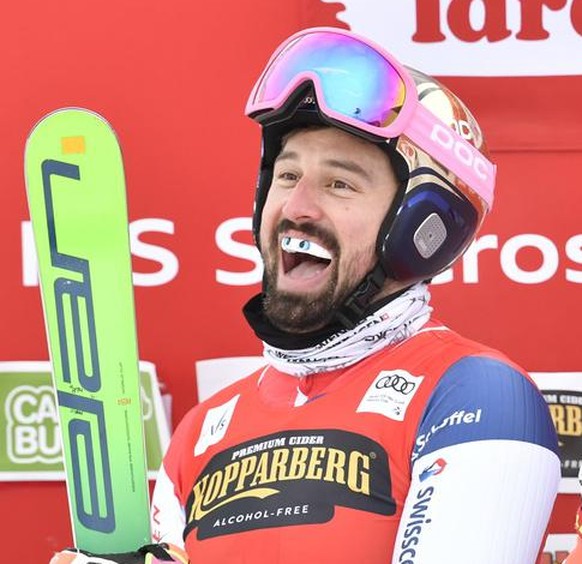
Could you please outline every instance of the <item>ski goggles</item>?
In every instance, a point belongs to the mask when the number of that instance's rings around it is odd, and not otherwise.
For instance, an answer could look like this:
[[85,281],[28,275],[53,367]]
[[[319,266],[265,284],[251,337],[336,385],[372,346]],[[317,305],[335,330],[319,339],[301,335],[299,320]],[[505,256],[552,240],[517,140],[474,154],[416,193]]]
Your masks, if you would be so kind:
[[495,166],[470,143],[421,104],[418,97],[415,83],[407,69],[381,47],[363,38],[341,29],[320,27],[304,30],[288,38],[274,53],[254,86],[244,112],[261,124],[267,124],[269,120],[283,112],[290,97],[306,82],[312,83],[319,111],[331,121],[385,140],[404,135],[454,174],[480,196],[490,209],[492,205],[495,176]]

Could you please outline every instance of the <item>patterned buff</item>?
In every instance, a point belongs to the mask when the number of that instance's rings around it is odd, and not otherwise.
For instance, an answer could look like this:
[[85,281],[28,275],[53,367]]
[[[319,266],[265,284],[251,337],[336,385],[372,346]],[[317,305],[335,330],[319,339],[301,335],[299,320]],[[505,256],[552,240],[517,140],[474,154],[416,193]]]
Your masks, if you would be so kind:
[[296,350],[285,350],[274,347],[264,342],[263,357],[279,371],[299,377],[314,373],[330,371],[350,366],[386,347],[402,342],[423,327],[429,319],[432,309],[429,304],[430,296],[427,285],[422,282],[413,286],[403,294],[361,321],[355,328],[339,331],[321,343],[312,347]]

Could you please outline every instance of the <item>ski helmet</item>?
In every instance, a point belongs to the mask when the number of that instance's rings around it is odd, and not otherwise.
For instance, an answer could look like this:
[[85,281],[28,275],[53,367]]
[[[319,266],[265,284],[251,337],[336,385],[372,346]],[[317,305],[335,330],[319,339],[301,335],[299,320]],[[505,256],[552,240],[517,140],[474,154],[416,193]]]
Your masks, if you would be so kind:
[[245,112],[262,126],[262,153],[253,214],[253,233],[258,246],[262,212],[272,180],[274,163],[286,134],[294,129],[312,124],[334,126],[375,143],[388,154],[400,184],[398,193],[380,227],[376,242],[377,264],[343,305],[342,319],[348,325],[359,319],[387,277],[407,284],[430,279],[447,268],[463,253],[474,238],[492,204],[496,167],[489,161],[486,145],[479,125],[465,104],[441,83],[417,70],[404,66],[382,48],[366,39],[344,30],[333,28],[311,28],[293,35],[276,50],[252,90]]

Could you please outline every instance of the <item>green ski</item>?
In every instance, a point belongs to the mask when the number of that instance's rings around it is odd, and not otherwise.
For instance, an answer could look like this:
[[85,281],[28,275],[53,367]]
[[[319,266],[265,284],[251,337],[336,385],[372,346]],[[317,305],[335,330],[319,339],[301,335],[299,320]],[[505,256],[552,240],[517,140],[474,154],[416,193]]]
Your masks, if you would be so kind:
[[139,384],[137,341],[136,336],[124,172],[121,153],[114,131],[101,116],[84,109],[66,108],[50,113],[34,127],[27,142],[25,154],[25,172],[28,200],[37,253],[44,314],[52,364],[53,380],[58,404],[69,502],[75,547],[95,552],[118,552],[129,551],[149,542],[149,502]]

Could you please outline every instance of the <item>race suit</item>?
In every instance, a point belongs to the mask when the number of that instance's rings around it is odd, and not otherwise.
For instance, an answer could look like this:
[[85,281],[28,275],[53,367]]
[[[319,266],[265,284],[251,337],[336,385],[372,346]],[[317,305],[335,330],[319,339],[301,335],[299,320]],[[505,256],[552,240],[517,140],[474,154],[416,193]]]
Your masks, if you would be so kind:
[[528,376],[500,353],[462,337],[433,320],[412,337],[345,369],[298,378],[276,371],[271,365],[223,390],[192,409],[177,428],[155,487],[152,508],[153,539],[185,546],[192,564],[229,563],[302,563],[497,564],[534,563],[541,546],[561,475],[556,436],[545,401]]

